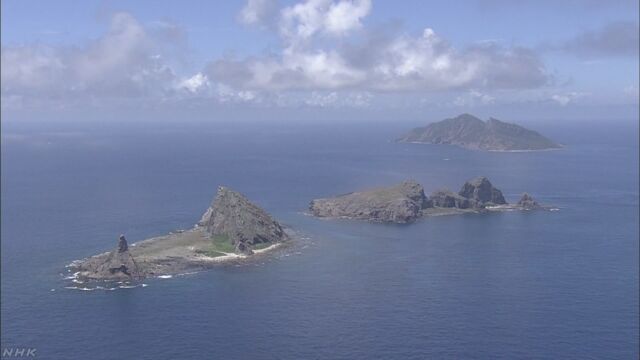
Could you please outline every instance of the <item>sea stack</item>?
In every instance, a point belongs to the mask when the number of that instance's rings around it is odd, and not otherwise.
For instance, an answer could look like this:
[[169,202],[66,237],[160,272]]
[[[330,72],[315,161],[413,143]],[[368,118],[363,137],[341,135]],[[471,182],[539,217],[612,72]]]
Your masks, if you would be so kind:
[[524,193],[519,201],[518,200],[517,206],[521,207],[522,209],[529,210],[539,209],[543,207],[532,197],[532,196],[527,193]]
[[123,252],[128,251],[128,245],[125,237],[122,233],[119,237],[118,248],[118,252],[122,253]]
[[213,238],[223,238],[229,240],[237,253],[252,254],[255,246],[259,244],[275,243],[285,241],[288,237],[281,225],[262,209],[249,201],[245,196],[224,186],[220,186],[212,203],[203,216],[198,225],[204,227],[207,233]]
[[124,235],[120,235],[118,241],[117,248],[110,252],[106,257],[98,256],[87,259],[82,265],[80,269],[80,275],[84,278],[106,280],[136,280],[145,277],[144,271],[138,265],[129,250],[128,244]]

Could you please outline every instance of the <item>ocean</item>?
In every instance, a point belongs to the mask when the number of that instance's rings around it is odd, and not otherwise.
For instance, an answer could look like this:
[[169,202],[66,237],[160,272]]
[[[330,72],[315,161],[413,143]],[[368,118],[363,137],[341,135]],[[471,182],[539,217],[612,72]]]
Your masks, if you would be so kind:
[[[557,151],[506,153],[470,151],[450,146],[393,143],[393,139],[418,124],[408,122],[368,123],[360,120],[207,122],[185,121],[157,123],[132,120],[116,122],[2,123],[2,172],[1,281],[2,348],[33,348],[41,359],[617,359],[638,359],[638,348],[638,221],[638,122],[605,120],[592,122],[542,122],[525,124],[567,146]],[[132,242],[193,226],[210,203],[219,184],[238,190],[300,235],[292,247],[261,260],[168,279],[147,279],[143,288],[85,291],[70,289],[65,266],[75,260],[114,248],[121,232]],[[319,220],[304,213],[311,199],[415,179],[429,192],[444,187],[457,191],[466,180],[484,174],[514,203],[525,190],[542,203],[558,207],[558,211],[511,212],[432,217],[407,225],[389,225],[343,220]]]

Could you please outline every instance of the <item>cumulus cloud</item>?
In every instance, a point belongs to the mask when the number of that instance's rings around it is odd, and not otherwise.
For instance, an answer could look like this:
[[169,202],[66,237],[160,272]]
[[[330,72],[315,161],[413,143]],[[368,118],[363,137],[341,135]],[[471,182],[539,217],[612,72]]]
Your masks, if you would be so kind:
[[319,48],[294,46],[285,47],[280,54],[239,60],[226,59],[214,61],[209,67],[211,77],[221,82],[247,88],[267,90],[318,89],[359,89],[373,91],[408,91],[462,89],[471,87],[482,88],[527,88],[540,86],[548,82],[548,76],[540,59],[530,50],[522,48],[504,48],[492,43],[485,43],[460,50],[454,48],[436,34],[434,30],[427,27],[419,37],[413,37],[405,35],[359,45],[327,50]]
[[72,96],[84,96],[131,97],[153,95],[165,92],[175,79],[174,71],[166,64],[148,33],[137,20],[127,13],[117,13],[112,16],[107,34],[82,47],[53,47],[42,45],[29,45],[14,47],[3,47],[1,55],[2,67],[1,83],[3,97],[12,95],[57,97]]
[[271,25],[275,18],[277,11],[277,2],[274,0],[248,0],[244,7],[240,11],[238,15],[238,21],[247,25],[258,25],[267,27]]
[[201,73],[197,73],[191,77],[183,80],[176,86],[180,89],[183,89],[191,93],[199,93],[205,91],[209,88],[209,81],[206,75]]
[[371,86],[384,90],[440,90],[475,87],[492,88],[524,88],[540,86],[548,80],[542,63],[532,51],[522,48],[503,48],[496,44],[490,43],[480,44],[458,51],[441,38],[430,28],[426,28],[420,37],[403,36],[381,46],[374,45],[375,60],[370,70],[371,76]]
[[609,24],[598,30],[585,32],[565,42],[558,47],[559,49],[584,57],[628,56],[633,56],[637,57],[639,53],[640,35],[640,28],[637,22],[617,22]]
[[364,80],[365,75],[361,70],[351,67],[340,54],[335,51],[314,50],[310,51],[298,51],[291,49],[285,49],[280,57],[254,58],[239,61],[231,60],[218,60],[207,66],[211,76],[222,83],[232,84],[236,87],[270,91],[277,90],[325,89],[334,89],[354,86]]
[[[505,89],[538,87],[548,82],[548,76],[543,63],[533,51],[518,47],[502,47],[495,43],[487,42],[457,50],[430,28],[425,28],[418,37],[402,34],[391,37],[374,37],[364,29],[366,41],[350,42],[349,34],[363,27],[363,20],[370,13],[372,5],[370,0],[307,0],[284,8],[280,11],[279,32],[282,42],[282,49],[265,56],[255,56],[242,59],[225,58],[212,61],[204,71],[209,78],[235,88],[262,91],[332,90],[389,91],[431,91],[474,88]],[[240,13],[252,23],[257,15],[260,2],[250,0]],[[331,40],[339,40],[340,46],[331,46]]]
[[562,106],[565,106],[573,102],[577,99],[587,96],[589,94],[578,92],[570,92],[566,93],[558,94],[554,94],[551,96],[551,100],[555,101],[557,103]]
[[285,40],[292,44],[306,40],[319,33],[335,36],[342,36],[362,26],[361,21],[364,17],[368,15],[371,9],[371,0],[343,0],[335,2],[331,0],[307,0],[305,1],[282,9],[279,28],[281,34]]
[[310,106],[338,106],[367,107],[376,94],[438,92],[460,94],[459,103],[488,104],[494,101],[488,94],[500,89],[531,89],[546,85],[549,77],[541,60],[533,50],[514,46],[506,47],[494,42],[484,42],[458,49],[428,26],[418,34],[387,32],[381,37],[365,28],[365,20],[372,9],[371,0],[305,0],[278,10],[273,0],[249,0],[238,14],[238,20],[244,24],[270,27],[280,38],[280,48],[267,54],[239,58],[227,57],[214,59],[198,71],[183,75],[176,71],[175,61],[186,53],[186,31],[167,20],[143,24],[127,12],[112,14],[105,34],[80,46],[50,46],[39,44],[2,47],[2,98],[15,105],[31,99],[43,99],[47,101],[68,101],[109,98],[127,99],[145,97],[163,101],[167,99],[204,98],[222,103],[303,104]]

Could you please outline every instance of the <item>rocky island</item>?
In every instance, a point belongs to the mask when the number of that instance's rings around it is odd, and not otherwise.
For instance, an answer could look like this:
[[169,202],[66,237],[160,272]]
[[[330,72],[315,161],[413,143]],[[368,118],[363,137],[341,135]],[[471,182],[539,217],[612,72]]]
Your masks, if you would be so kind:
[[198,223],[191,229],[149,239],[129,245],[123,234],[119,237],[117,248],[112,251],[93,256],[89,258],[73,262],[70,267],[78,281],[100,280],[111,281],[125,281],[138,280],[151,276],[164,276],[206,269],[227,260],[242,259],[267,251],[289,240],[290,234],[265,211],[252,203],[242,194],[221,186],[218,190],[215,198]]
[[427,208],[430,204],[421,185],[410,180],[388,188],[379,188],[360,192],[356,192],[332,198],[318,199],[311,201],[309,208],[312,214],[318,217],[348,218],[384,222],[406,223],[414,221],[421,216],[422,209]]
[[447,119],[414,129],[395,141],[401,142],[454,145],[473,150],[500,151],[527,151],[557,149],[562,146],[534,131],[521,126],[491,118],[485,122],[471,114],[463,114],[456,117]]
[[335,197],[311,200],[308,208],[313,216],[326,218],[342,218],[390,223],[410,223],[424,216],[428,216],[495,211],[544,209],[529,194],[525,193],[517,204],[508,204],[501,191],[493,186],[486,177],[478,177],[466,182],[457,194],[447,189],[436,190],[429,196],[425,196],[423,186],[412,180],[408,180],[394,186],[355,192]]

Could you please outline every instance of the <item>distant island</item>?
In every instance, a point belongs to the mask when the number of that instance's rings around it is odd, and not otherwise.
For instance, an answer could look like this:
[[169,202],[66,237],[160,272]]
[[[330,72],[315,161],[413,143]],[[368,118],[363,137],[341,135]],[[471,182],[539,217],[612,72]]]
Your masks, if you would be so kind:
[[501,191],[494,187],[486,177],[478,177],[466,182],[458,193],[445,189],[435,191],[428,198],[425,194],[422,185],[412,180],[408,180],[394,186],[374,189],[351,193],[330,198],[315,199],[310,202],[309,209],[313,216],[326,218],[342,218],[389,223],[410,223],[424,216],[428,216],[483,212],[492,211],[546,209],[525,192],[517,204],[508,204]]
[[151,276],[165,276],[209,268],[226,260],[243,259],[270,250],[289,240],[290,236],[281,225],[262,209],[252,203],[241,194],[222,186],[218,188],[216,197],[199,222],[191,229],[153,238],[129,245],[123,234],[119,237],[117,248],[112,251],[74,262],[70,265],[71,271],[75,271],[77,282],[96,280],[117,281],[139,280]]
[[447,119],[414,129],[395,141],[401,142],[456,145],[467,149],[493,151],[527,151],[557,149],[562,146],[534,131],[521,126],[491,118],[485,122],[471,114],[463,114],[456,117]]

